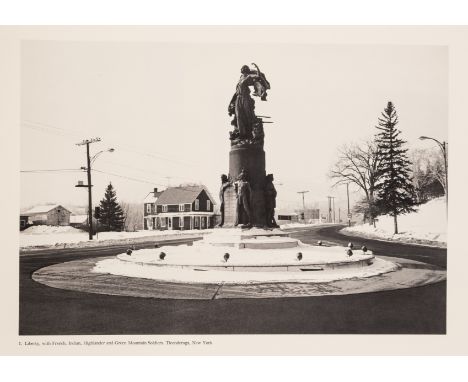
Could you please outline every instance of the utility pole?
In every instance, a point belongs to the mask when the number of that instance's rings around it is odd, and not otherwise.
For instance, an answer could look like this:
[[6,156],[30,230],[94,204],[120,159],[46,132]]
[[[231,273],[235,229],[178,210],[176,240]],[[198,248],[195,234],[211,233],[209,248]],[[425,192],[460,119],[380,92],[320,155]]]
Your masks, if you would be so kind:
[[76,144],[77,146],[81,146],[86,145],[87,163],[87,168],[86,166],[87,174],[87,179],[88,185],[79,184],[74,187],[88,187],[88,216],[89,236],[89,240],[93,240],[93,222],[92,218],[93,213],[92,202],[92,193],[91,170],[91,162],[89,146],[92,143],[99,142],[102,140],[99,138],[91,138],[93,139],[88,139]]
[[347,187],[347,208],[348,216],[348,225],[350,228],[351,224],[351,215],[350,210],[349,193],[349,183],[346,183]]
[[336,223],[335,212],[335,197],[332,198],[333,202],[333,223]]
[[305,191],[301,191],[296,193],[302,194],[303,207],[304,221],[305,223],[305,203],[304,194],[310,192],[307,190]]
[[327,196],[328,200],[328,222],[331,223],[332,221],[332,215],[333,217],[333,223],[335,223],[335,208],[334,201],[335,197],[331,196]]

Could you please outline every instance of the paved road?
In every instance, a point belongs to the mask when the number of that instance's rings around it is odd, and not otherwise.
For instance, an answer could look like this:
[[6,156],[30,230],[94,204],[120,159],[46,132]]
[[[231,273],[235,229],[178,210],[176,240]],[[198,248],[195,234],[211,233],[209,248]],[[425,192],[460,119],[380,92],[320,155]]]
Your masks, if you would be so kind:
[[[108,256],[122,252],[123,247],[103,249],[80,249],[53,251],[21,255],[20,260],[20,310],[19,335],[116,334],[309,334],[317,333],[382,334],[402,333],[444,334],[446,330],[446,282],[416,288],[345,296],[328,296],[299,298],[198,300],[166,300],[92,294],[51,288],[33,281],[30,275],[37,269],[61,262],[89,257]],[[378,255],[399,256],[446,267],[446,249],[389,243],[372,240],[361,240],[353,238],[353,242],[357,245],[364,243]],[[338,227],[327,227],[314,230],[298,230],[292,235],[305,242],[313,243],[320,239],[346,244],[350,239],[338,233]]]

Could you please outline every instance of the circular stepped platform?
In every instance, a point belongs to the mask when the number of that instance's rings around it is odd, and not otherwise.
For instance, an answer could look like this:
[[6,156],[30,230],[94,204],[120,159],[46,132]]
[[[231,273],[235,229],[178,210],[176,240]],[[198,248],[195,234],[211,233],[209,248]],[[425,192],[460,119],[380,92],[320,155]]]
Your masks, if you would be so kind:
[[[124,263],[163,268],[205,270],[217,270],[251,272],[285,272],[322,271],[349,268],[354,269],[372,265],[375,256],[370,252],[354,251],[353,256],[348,256],[344,248],[340,247],[320,247],[308,246],[296,240],[296,246],[289,248],[260,249],[243,247],[191,246],[164,247],[156,249],[146,249],[134,251],[129,255],[125,254],[117,255],[117,260]],[[164,259],[159,258],[163,252]]]
[[[130,251],[110,258],[79,261],[50,266],[34,272],[33,279],[50,286],[108,294],[116,294],[166,298],[199,298],[272,297],[359,293],[420,285],[440,281],[445,278],[445,272],[431,269],[418,263],[416,268],[408,263],[410,270],[391,259],[376,258],[371,251],[355,249],[350,252],[348,247],[307,245],[297,240],[289,238],[287,233],[279,230],[243,229],[219,229],[193,245],[165,246],[159,248]],[[114,285],[125,285],[116,292]]]

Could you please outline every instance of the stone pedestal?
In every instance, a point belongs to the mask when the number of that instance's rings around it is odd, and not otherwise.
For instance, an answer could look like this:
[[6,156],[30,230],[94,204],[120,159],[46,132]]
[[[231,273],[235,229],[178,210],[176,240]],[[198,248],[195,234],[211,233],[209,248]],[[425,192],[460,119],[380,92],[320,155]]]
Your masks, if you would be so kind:
[[[251,222],[254,226],[263,227],[266,221],[265,211],[264,192],[266,172],[265,169],[265,153],[261,145],[246,143],[232,146],[229,159],[229,174],[232,180],[236,181],[243,168],[247,172],[251,190]],[[225,226],[234,226],[236,211],[236,197],[234,187],[230,187],[225,194]]]

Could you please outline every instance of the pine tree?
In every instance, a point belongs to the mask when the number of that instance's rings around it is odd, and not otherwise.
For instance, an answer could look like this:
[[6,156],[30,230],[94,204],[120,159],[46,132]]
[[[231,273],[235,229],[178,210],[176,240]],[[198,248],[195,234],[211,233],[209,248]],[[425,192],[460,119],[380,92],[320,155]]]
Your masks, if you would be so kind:
[[121,206],[117,202],[116,192],[110,182],[105,191],[104,198],[100,202],[100,207],[101,209],[99,221],[100,225],[104,230],[109,231],[121,231],[124,225],[124,215]]
[[376,141],[381,154],[381,160],[379,172],[380,180],[376,187],[378,198],[379,209],[384,213],[394,217],[394,233],[398,234],[398,227],[397,216],[414,211],[415,199],[415,192],[411,177],[411,163],[408,159],[404,146],[406,142],[398,137],[402,132],[395,128],[398,122],[398,117],[394,106],[392,102],[388,102],[387,106],[378,121],[376,128],[380,130],[376,137]]

